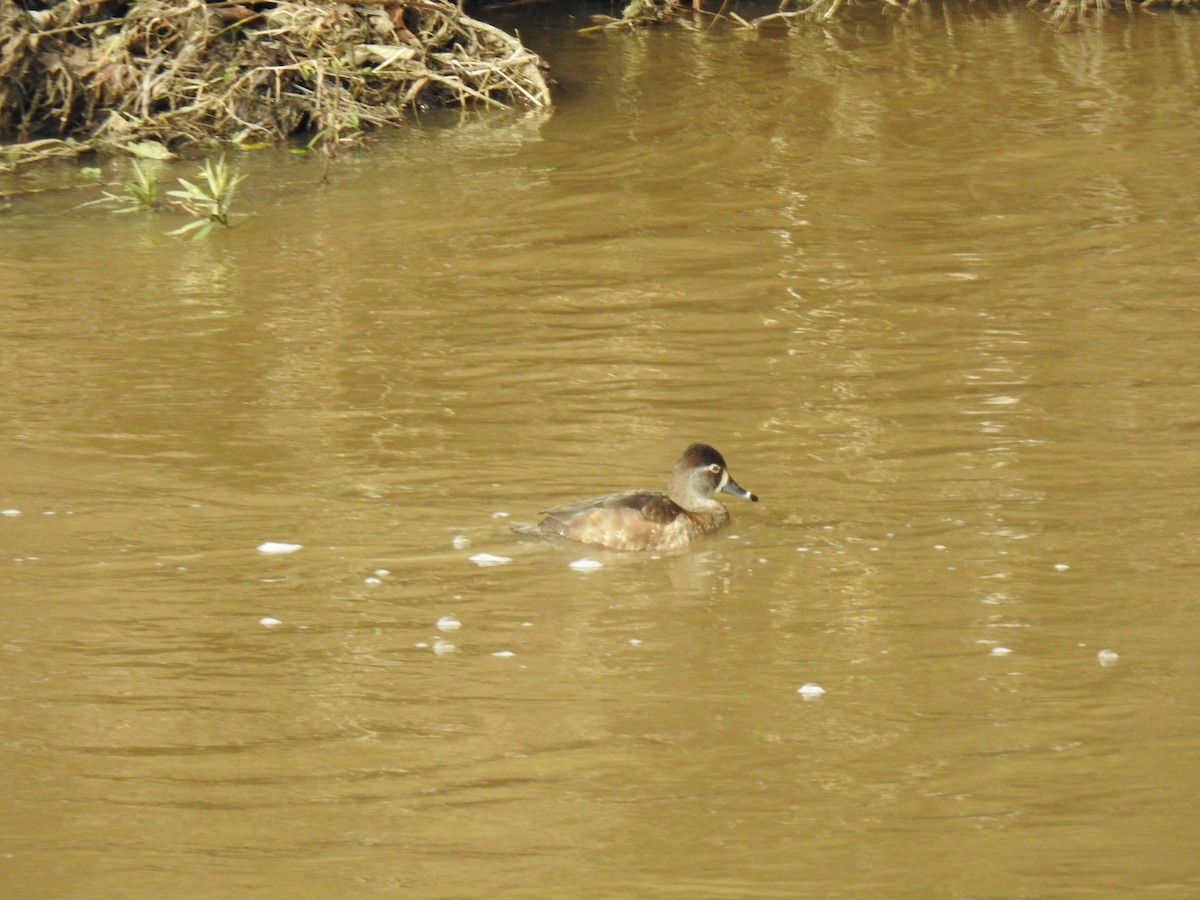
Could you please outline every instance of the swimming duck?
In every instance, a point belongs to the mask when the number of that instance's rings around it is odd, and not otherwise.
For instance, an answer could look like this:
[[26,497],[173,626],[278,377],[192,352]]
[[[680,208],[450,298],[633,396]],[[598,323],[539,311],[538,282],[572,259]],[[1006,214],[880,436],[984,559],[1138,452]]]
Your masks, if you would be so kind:
[[725,526],[731,519],[729,512],[713,495],[722,491],[757,503],[759,497],[738,485],[729,474],[725,460],[719,452],[709,445],[696,443],[686,449],[675,464],[666,491],[634,490],[580,501],[544,510],[545,518],[535,527],[523,530],[544,535],[557,535],[574,541],[620,550],[666,551],[681,548]]

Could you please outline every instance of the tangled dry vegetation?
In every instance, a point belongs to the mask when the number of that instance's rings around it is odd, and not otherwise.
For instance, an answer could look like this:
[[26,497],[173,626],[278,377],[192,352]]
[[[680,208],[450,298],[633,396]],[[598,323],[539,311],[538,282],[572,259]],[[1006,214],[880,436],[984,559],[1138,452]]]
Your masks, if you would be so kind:
[[549,97],[542,60],[509,34],[470,17],[448,0],[370,0],[348,3],[295,0],[208,2],[201,0],[50,0],[0,0],[0,138],[17,142],[0,148],[0,168],[51,156],[67,156],[151,139],[170,147],[216,139],[271,143],[299,133],[314,133],[326,147],[356,139],[365,129],[404,121],[407,112],[423,104],[548,105]]

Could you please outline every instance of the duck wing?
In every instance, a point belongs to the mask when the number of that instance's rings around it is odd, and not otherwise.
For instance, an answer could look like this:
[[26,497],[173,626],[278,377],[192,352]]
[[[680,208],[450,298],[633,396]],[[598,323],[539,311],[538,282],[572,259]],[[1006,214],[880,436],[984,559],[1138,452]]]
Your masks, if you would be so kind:
[[573,519],[590,512],[598,510],[630,510],[638,513],[641,517],[650,522],[664,525],[674,520],[683,510],[667,496],[665,492],[648,490],[633,490],[579,501],[544,510],[541,513],[548,518],[564,524]]

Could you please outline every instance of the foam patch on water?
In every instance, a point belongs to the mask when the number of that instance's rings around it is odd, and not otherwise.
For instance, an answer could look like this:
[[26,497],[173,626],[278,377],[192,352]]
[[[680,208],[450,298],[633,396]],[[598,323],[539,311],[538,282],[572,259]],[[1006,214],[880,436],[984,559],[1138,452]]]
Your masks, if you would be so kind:
[[487,566],[502,565],[511,562],[511,558],[487,553],[477,553],[468,558],[469,560],[479,566]]
[[594,570],[603,567],[602,563],[596,560],[588,558],[582,558],[569,563],[569,567],[575,570],[581,571]]
[[281,542],[268,541],[261,544],[257,547],[258,552],[265,554],[290,554],[302,549],[302,545],[298,544]]

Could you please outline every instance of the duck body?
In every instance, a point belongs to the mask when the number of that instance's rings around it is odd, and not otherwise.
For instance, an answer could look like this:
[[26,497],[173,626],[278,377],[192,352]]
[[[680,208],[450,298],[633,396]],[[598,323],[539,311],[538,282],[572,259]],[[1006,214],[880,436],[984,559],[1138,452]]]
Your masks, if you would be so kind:
[[707,444],[693,444],[687,448],[676,463],[666,491],[634,490],[597,497],[543,510],[544,519],[531,530],[537,534],[558,536],[577,542],[619,550],[664,551],[682,548],[722,528],[731,521],[731,514],[713,495],[723,491],[757,503],[757,496],[739,486],[732,478],[720,453]]

